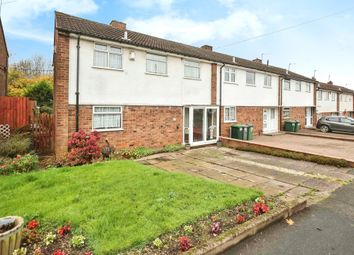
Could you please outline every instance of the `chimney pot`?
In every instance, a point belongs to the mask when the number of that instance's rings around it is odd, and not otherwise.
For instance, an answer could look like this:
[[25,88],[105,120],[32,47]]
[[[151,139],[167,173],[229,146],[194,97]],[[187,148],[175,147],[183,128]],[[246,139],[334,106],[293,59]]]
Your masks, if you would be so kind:
[[206,50],[213,51],[213,47],[209,45],[204,45],[202,46],[201,47],[201,48]]
[[329,86],[330,85],[333,85],[333,82],[332,81],[328,81]]
[[252,61],[258,63],[262,64],[262,60],[258,58],[257,58]]
[[111,26],[117,29],[122,30],[126,30],[126,23],[121,22],[114,20],[113,19],[110,23]]

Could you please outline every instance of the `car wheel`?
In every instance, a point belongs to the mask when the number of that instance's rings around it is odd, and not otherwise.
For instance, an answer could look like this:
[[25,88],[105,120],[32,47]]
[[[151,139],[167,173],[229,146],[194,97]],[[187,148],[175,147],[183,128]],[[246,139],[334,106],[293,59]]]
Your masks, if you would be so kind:
[[325,133],[330,132],[330,130],[328,126],[326,125],[322,125],[320,128],[321,132]]

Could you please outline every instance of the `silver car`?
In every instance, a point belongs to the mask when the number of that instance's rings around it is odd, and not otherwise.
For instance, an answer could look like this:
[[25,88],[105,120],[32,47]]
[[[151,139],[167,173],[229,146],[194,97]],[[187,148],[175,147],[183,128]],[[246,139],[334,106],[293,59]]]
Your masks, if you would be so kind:
[[325,117],[321,117],[318,121],[316,127],[325,133],[334,131],[341,132],[345,132],[349,133],[354,134],[354,119],[350,117],[342,116],[329,116]]

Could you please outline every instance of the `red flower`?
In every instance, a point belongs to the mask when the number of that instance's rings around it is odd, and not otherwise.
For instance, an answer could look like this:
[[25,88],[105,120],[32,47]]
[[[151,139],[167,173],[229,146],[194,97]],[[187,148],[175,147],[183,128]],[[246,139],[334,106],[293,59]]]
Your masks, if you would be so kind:
[[192,247],[188,238],[184,236],[183,236],[179,238],[179,246],[181,251],[183,252],[187,251]]
[[241,224],[246,221],[246,217],[245,216],[241,214],[237,214],[235,219],[236,219],[237,224]]
[[269,211],[269,208],[265,203],[261,202],[257,202],[259,203],[255,203],[253,206],[253,211],[256,215],[260,215]]
[[84,255],[92,255],[94,254],[90,251],[86,252],[85,251]]
[[71,232],[71,228],[70,224],[65,225],[61,226],[58,230],[59,235],[62,237],[70,233]]
[[29,221],[27,225],[27,228],[30,229],[35,229],[39,226],[39,222],[37,220],[33,219],[34,220]]
[[65,252],[60,250],[56,250],[53,254],[54,255],[66,255],[66,253]]

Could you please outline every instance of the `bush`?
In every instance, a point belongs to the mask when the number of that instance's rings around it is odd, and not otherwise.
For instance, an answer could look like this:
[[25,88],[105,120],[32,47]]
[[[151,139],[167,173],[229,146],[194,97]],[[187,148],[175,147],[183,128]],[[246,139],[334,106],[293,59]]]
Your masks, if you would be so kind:
[[31,143],[31,141],[29,137],[25,134],[15,134],[6,139],[0,138],[0,156],[5,157],[10,157],[12,158],[18,155],[20,155],[28,153],[30,149]]
[[164,146],[162,150],[160,151],[165,152],[173,152],[178,151],[184,149],[184,145],[178,144],[170,144],[172,145],[168,145]]
[[31,99],[36,101],[38,106],[40,107],[47,106],[52,106],[53,100],[53,85],[51,80],[49,80],[43,79],[28,87],[25,91],[25,96],[31,98]]
[[18,155],[17,157],[12,160],[7,159],[0,161],[0,174],[5,175],[7,175],[13,173],[22,173],[29,172],[36,169],[39,163],[38,156],[34,154],[27,154],[23,156]]
[[101,157],[101,151],[98,145],[99,137],[97,132],[85,133],[82,129],[77,132],[73,133],[71,138],[68,143],[68,146],[70,151],[67,158],[68,164],[72,166],[76,165],[80,165],[90,163],[97,159]]
[[114,156],[115,158],[132,159],[136,159],[154,154],[156,153],[156,150],[150,148],[142,147],[136,147],[138,148],[121,149],[115,152]]

